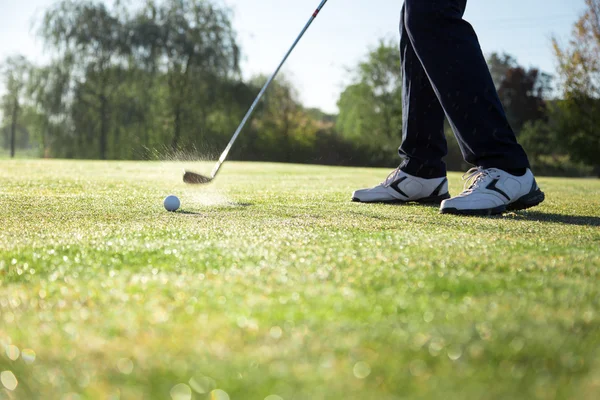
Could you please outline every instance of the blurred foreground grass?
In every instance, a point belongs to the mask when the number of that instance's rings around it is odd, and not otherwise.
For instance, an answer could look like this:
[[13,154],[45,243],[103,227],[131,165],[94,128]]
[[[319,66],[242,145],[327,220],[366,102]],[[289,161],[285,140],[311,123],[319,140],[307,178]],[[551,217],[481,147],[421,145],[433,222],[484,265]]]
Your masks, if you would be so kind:
[[[389,172],[384,170],[287,165],[229,163],[213,186],[189,188],[180,183],[183,166],[209,172],[211,164],[19,160],[0,163],[0,399],[347,399],[600,399],[600,180],[539,179],[549,199],[539,208],[498,218],[464,218],[439,215],[435,207],[363,205],[348,202],[353,189],[374,185]],[[171,192],[182,198],[182,212],[168,214],[162,207],[162,198]],[[452,194],[461,190],[460,175],[452,174]]]

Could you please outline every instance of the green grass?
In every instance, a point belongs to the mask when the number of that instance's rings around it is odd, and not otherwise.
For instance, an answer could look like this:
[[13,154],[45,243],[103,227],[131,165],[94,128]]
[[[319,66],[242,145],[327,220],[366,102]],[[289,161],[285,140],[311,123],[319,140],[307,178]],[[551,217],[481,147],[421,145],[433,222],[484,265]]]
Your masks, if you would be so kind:
[[[348,202],[352,190],[380,182],[388,170],[261,164],[229,163],[212,187],[187,187],[180,183],[184,165],[208,172],[213,164],[42,161],[17,160],[0,163],[0,354],[1,387],[18,383],[14,391],[0,390],[0,399],[227,399],[257,400],[338,399],[600,399],[600,180],[539,179],[548,201],[534,210],[493,218],[470,218],[439,215],[434,207],[365,205]],[[162,198],[171,192],[181,197],[183,212],[169,213],[162,208]],[[451,174],[452,193],[461,191],[460,175]]]

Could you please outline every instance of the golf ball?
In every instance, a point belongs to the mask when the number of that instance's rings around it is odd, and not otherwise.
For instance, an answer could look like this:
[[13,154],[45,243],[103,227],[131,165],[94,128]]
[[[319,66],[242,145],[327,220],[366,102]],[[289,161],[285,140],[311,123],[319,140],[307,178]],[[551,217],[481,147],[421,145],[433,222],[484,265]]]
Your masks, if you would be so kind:
[[179,209],[180,205],[181,205],[180,201],[178,197],[173,195],[169,195],[164,199],[164,203],[163,203],[166,210],[169,211],[173,212]]

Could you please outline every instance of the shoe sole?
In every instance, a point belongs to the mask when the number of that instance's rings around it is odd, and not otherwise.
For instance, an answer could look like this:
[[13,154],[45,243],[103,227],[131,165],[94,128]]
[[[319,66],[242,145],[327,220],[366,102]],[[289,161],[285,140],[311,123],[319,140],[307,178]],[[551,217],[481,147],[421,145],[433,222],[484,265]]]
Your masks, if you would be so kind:
[[447,193],[443,195],[428,197],[416,200],[410,200],[406,201],[400,200],[378,201],[362,201],[356,197],[352,198],[352,202],[362,203],[367,204],[407,204],[411,203],[426,204],[432,204],[439,205],[443,201],[452,197]]
[[545,194],[539,189],[522,197],[510,204],[497,207],[490,209],[469,209],[461,210],[454,208],[447,208],[439,210],[441,214],[463,215],[472,216],[484,216],[499,215],[508,212],[528,209],[536,206],[542,203],[545,199]]

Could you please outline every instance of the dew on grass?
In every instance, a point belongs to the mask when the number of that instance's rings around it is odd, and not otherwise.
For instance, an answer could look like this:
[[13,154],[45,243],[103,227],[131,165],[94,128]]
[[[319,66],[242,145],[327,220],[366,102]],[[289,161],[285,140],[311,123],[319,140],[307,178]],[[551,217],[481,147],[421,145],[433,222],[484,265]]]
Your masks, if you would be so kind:
[[422,360],[418,359],[412,361],[409,366],[410,372],[413,376],[418,377],[422,376],[426,373],[427,369],[427,364]]
[[5,388],[10,391],[14,391],[18,385],[18,381],[15,375],[10,371],[4,371],[0,373],[0,381]]
[[484,351],[484,348],[482,344],[478,343],[474,343],[469,346],[468,352],[469,350],[469,356],[475,359],[479,358],[483,355]]
[[209,377],[200,375],[190,378],[189,382],[188,382],[190,386],[196,393],[201,394],[205,394],[209,393],[216,388],[216,384],[215,380]]
[[213,390],[210,394],[210,400],[230,400],[230,396],[224,391],[220,389],[215,389],[217,390]]
[[319,367],[322,370],[329,370],[334,368],[336,359],[335,360],[335,356],[331,353],[328,353],[321,356]]
[[132,373],[134,368],[134,364],[133,363],[130,359],[126,358],[122,358],[117,361],[117,367],[119,371],[123,374],[128,375]]
[[171,398],[174,400],[191,400],[192,398],[192,391],[190,387],[188,385],[182,383],[180,384],[174,385],[170,391]]
[[30,349],[23,349],[21,353],[21,356],[25,363],[27,364],[31,364],[35,361],[36,357],[36,354],[34,350]]
[[249,331],[256,332],[259,330],[259,325],[257,321],[255,320],[249,320],[246,326],[246,327]]
[[419,333],[414,336],[413,341],[413,347],[416,351],[417,350],[421,348],[430,340],[430,336],[426,334],[422,333]]
[[279,339],[282,337],[283,333],[283,332],[282,328],[278,326],[275,326],[270,329],[270,336],[274,339]]
[[240,317],[238,317],[236,323],[237,321],[237,326],[242,329],[246,328],[248,324],[248,320],[246,317],[242,316]]
[[20,351],[18,347],[14,345],[8,345],[10,346],[6,346],[5,351],[6,355],[10,360],[15,361],[18,359],[20,355]]
[[456,361],[462,357],[463,352],[461,347],[455,345],[448,348],[447,353],[449,359],[453,361]]
[[514,353],[519,353],[525,346],[525,342],[523,339],[519,338],[516,338],[511,341],[510,346]]
[[438,340],[434,340],[430,343],[429,348],[429,352],[433,357],[437,356],[441,352],[444,347],[444,343],[442,341]]
[[369,364],[365,362],[359,362],[354,365],[353,372],[355,377],[359,379],[364,379],[368,377],[371,373],[371,368]]
[[432,312],[427,311],[427,312],[424,313],[423,320],[428,323],[432,322],[435,316]]
[[158,308],[151,314],[150,318],[150,322],[157,325],[165,323],[169,320],[169,313],[164,309],[160,307],[156,307]]

